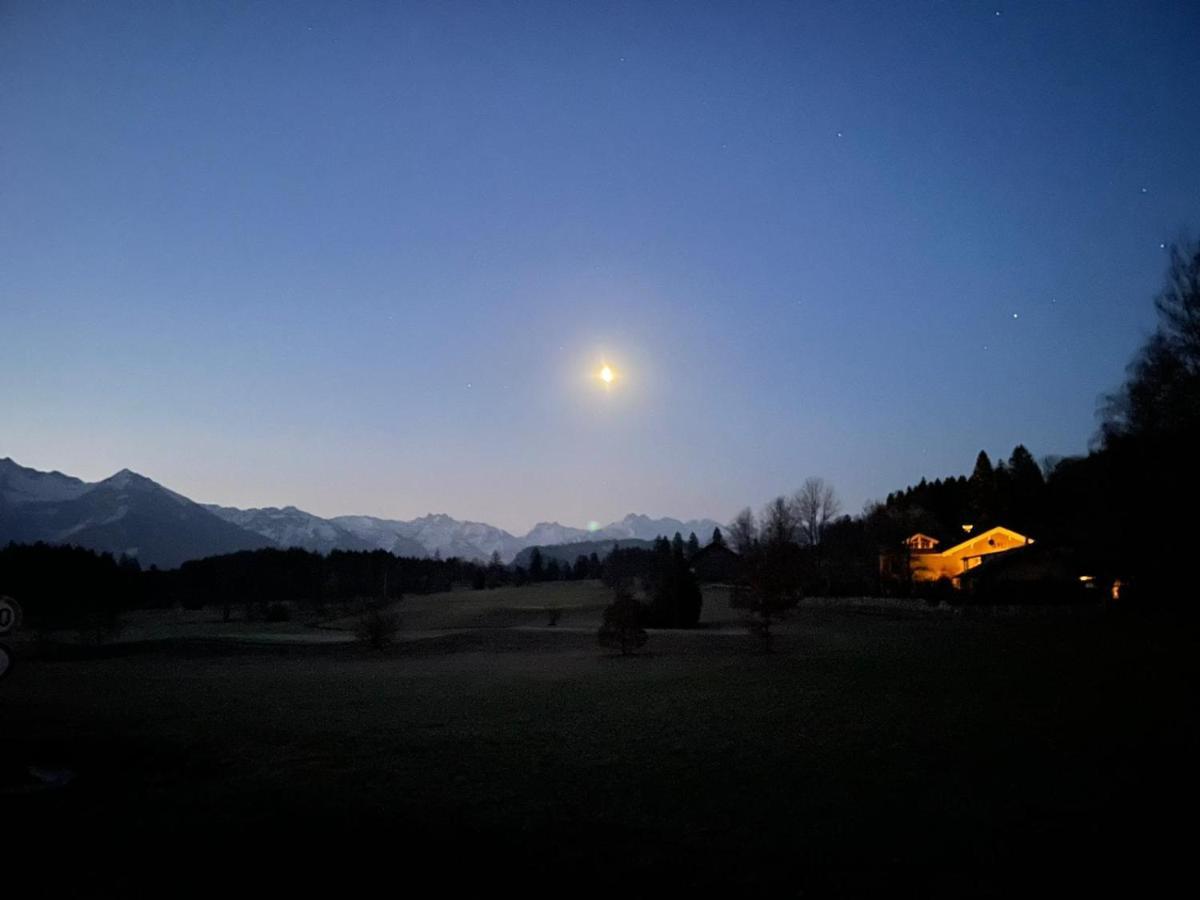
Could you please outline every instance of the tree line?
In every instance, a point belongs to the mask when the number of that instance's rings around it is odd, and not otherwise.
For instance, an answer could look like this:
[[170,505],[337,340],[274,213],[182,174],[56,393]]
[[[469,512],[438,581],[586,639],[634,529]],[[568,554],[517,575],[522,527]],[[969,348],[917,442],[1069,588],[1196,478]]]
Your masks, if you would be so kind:
[[176,570],[143,569],[132,558],[75,547],[40,544],[0,547],[0,593],[20,599],[28,626],[39,629],[112,627],[124,610],[181,606],[187,608],[218,607],[226,620],[236,613],[250,619],[283,619],[299,612],[312,617],[365,602],[392,602],[408,594],[433,593],[478,583],[484,565],[456,558],[442,559],[398,557],[386,551],[333,551],[326,555],[300,549],[260,549],[189,561]]
[[71,546],[14,543],[0,549],[0,595],[10,595],[20,600],[30,629],[84,628],[98,637],[117,628],[121,612],[137,609],[216,607],[227,621],[236,615],[245,619],[280,620],[299,615],[315,619],[357,607],[384,606],[408,595],[562,580],[603,579],[609,584],[638,582],[652,599],[642,620],[650,625],[693,624],[699,613],[698,588],[693,599],[685,560],[699,547],[694,535],[686,542],[677,534],[674,542],[661,537],[653,550],[623,548],[601,561],[599,554],[580,555],[574,566],[561,566],[553,559],[546,564],[536,549],[529,569],[504,565],[496,553],[488,563],[457,559],[399,557],[386,551],[333,551],[325,555],[301,549],[259,549],[189,561],[176,570],[142,569],[135,558]]

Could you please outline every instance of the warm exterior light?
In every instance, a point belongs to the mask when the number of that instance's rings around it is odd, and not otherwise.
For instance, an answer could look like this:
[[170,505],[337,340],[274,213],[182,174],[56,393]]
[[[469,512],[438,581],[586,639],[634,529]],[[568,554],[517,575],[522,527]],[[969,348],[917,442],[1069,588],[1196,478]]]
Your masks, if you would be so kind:
[[[984,556],[1009,552],[1033,544],[1033,539],[1001,526],[995,526],[942,551],[936,550],[937,540],[917,532],[903,542],[910,552],[909,565],[914,581],[929,582],[944,578],[954,581],[964,572],[980,565]],[[974,529],[972,524],[963,524],[962,529],[969,534]]]

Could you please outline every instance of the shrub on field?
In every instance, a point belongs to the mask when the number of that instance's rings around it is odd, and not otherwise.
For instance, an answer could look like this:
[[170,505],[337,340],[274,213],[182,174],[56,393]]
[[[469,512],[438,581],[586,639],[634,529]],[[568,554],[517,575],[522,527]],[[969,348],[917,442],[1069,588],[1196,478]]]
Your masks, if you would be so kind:
[[645,614],[643,605],[634,598],[632,591],[623,585],[616,588],[614,602],[605,609],[603,616],[603,623],[598,633],[598,639],[601,646],[620,650],[623,656],[631,653],[645,644],[648,638],[647,634],[640,622]]
[[264,617],[266,622],[286,622],[291,620],[291,609],[290,604],[283,602],[271,602],[266,605]]
[[124,624],[121,614],[113,609],[99,608],[88,613],[78,627],[79,642],[99,646],[117,639],[123,630]]
[[374,649],[382,649],[390,645],[396,632],[399,628],[399,617],[393,612],[384,607],[372,605],[364,612],[359,620],[356,630],[356,636],[360,642]]

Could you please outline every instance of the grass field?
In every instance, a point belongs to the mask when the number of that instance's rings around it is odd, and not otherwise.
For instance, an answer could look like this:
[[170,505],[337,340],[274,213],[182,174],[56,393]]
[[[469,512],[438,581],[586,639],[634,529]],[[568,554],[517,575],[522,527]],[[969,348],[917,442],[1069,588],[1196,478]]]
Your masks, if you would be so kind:
[[[1094,891],[1130,880],[1145,892],[1190,865],[1194,828],[1175,816],[1194,809],[1196,642],[1191,630],[1154,620],[1078,615],[969,617],[930,614],[921,608],[813,606],[792,618],[769,657],[731,626],[737,617],[706,598],[706,630],[653,634],[644,654],[627,660],[600,652],[591,631],[606,595],[597,585],[574,585],[552,597],[565,610],[557,629],[539,627],[550,593],[518,590],[404,601],[405,625],[430,634],[380,654],[349,645],[269,646],[175,639],[126,645],[87,660],[25,660],[0,686],[0,774],[3,833],[10,859],[48,891],[207,893],[249,883],[303,891],[365,889],[381,877],[388,891],[516,888],[526,893],[641,894],[671,890],[823,895],[1006,896],[1050,887]],[[21,791],[12,779],[29,765],[74,776],[66,787]]]

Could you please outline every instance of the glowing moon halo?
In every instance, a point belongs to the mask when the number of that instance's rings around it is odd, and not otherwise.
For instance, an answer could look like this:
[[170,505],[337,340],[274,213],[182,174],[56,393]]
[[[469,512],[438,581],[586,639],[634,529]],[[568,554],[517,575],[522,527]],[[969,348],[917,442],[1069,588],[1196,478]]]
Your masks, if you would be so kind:
[[611,385],[615,379],[615,374],[609,365],[604,365],[598,374],[600,379],[607,385]]

